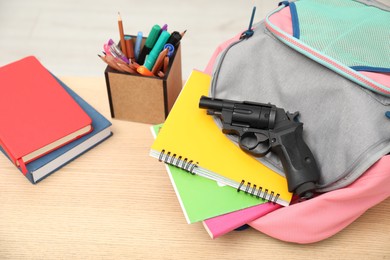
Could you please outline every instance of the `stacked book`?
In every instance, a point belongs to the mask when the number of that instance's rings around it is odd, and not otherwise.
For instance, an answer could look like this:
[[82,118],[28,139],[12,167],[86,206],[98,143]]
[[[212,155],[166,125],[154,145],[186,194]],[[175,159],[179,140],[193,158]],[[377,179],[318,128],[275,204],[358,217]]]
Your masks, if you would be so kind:
[[112,135],[110,128],[111,124],[108,120],[51,73],[34,57],[30,56],[4,66],[0,68],[0,149],[28,179],[35,184],[93,147],[105,140]]
[[223,133],[211,116],[207,115],[205,110],[199,108],[199,100],[202,95],[208,95],[211,78],[208,74],[193,70],[164,124],[153,126],[152,131],[156,138],[150,150],[150,155],[165,163],[170,178],[188,224],[201,221],[213,239],[244,225],[280,207],[289,205],[292,195],[288,190],[286,180],[284,176],[266,167],[254,158],[243,151]]

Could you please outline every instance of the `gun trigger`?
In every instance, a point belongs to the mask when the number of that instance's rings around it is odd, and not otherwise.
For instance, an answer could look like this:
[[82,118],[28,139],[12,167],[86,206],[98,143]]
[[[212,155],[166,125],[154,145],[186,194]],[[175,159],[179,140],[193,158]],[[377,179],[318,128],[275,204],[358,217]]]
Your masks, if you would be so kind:
[[288,112],[286,113],[289,120],[292,121],[296,121],[298,116],[299,116],[299,111],[297,111],[293,113]]
[[248,132],[241,136],[240,142],[240,146],[244,149],[251,153],[251,154],[259,156],[260,155],[264,155],[268,152],[270,148],[269,139],[266,135],[259,133]]

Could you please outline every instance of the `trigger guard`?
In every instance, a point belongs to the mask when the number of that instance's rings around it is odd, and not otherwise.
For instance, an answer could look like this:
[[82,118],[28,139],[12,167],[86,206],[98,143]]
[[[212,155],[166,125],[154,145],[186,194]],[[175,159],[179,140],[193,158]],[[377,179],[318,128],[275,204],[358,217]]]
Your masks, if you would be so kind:
[[270,147],[269,137],[264,134],[260,133],[246,132],[241,136],[240,141],[240,147],[252,154],[258,156],[263,156],[269,152],[271,145]]

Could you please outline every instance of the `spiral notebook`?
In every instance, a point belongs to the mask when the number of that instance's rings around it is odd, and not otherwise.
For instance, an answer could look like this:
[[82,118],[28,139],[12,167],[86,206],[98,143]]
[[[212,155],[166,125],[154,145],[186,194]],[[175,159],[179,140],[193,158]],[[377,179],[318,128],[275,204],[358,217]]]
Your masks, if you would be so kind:
[[183,169],[193,174],[199,175],[233,187],[242,192],[286,206],[290,203],[292,195],[288,190],[286,178],[282,176],[263,165],[254,158],[243,151],[223,134],[216,124],[211,116],[207,115],[205,110],[198,108],[199,100],[202,95],[207,95],[211,80],[210,75],[194,70],[191,74],[151,148],[150,155],[164,162]]
[[[250,196],[242,196],[235,191],[232,187],[225,185],[220,185],[215,181],[195,175],[188,174],[183,170],[168,164],[166,164],[166,169],[174,189],[187,222],[189,224],[208,219],[228,213],[243,209],[247,209],[258,204],[264,205],[266,201]],[[162,124],[152,126],[152,135],[156,138],[159,130],[162,126]],[[235,221],[231,220],[229,223]],[[270,203],[275,206],[276,204]]]

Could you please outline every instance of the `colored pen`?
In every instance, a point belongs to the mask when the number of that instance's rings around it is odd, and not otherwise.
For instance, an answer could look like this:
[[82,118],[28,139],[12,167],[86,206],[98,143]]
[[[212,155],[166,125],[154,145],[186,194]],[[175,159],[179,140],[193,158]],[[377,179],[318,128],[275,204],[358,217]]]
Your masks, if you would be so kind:
[[165,50],[161,51],[151,71],[153,74],[157,76],[157,75],[161,68],[163,64],[164,60],[164,59],[166,56],[168,52],[168,49],[163,49]]
[[140,66],[137,68],[137,72],[142,75],[145,76],[154,76],[154,74],[148,69],[144,66]]
[[137,36],[134,49],[135,60],[138,62],[139,62],[139,58],[141,47],[142,42],[143,34],[140,30],[137,35]]
[[128,59],[129,57],[129,60],[134,61],[135,59],[134,51],[134,47],[133,40],[131,36],[126,36],[124,37],[125,41],[127,56]]
[[113,40],[111,38],[108,43],[108,44],[110,48],[111,53],[115,56],[115,55],[120,58],[127,63],[129,63],[129,60],[128,59],[117,46]]
[[168,41],[166,42],[171,44],[175,47],[177,47],[177,46],[182,38],[186,32],[186,29],[184,32],[180,33],[176,31],[172,32],[172,33]]
[[168,54],[166,54],[170,57],[172,56],[175,50],[175,48],[172,44],[168,43],[164,45],[164,49],[168,49]]
[[139,56],[139,58],[137,62],[140,64],[143,64],[145,60],[146,55],[148,55],[150,51],[151,51],[157,40],[161,29],[161,27],[157,24],[153,26],[145,42],[145,44]]
[[150,70],[151,70],[159,54],[162,50],[165,44],[169,38],[170,37],[170,33],[166,31],[162,31],[162,32],[156,43],[153,48],[150,52],[144,64],[144,66]]
[[120,40],[122,54],[123,53],[127,58],[128,56],[126,49],[125,41],[124,36],[123,25],[121,17],[119,11],[118,13],[118,24]]

